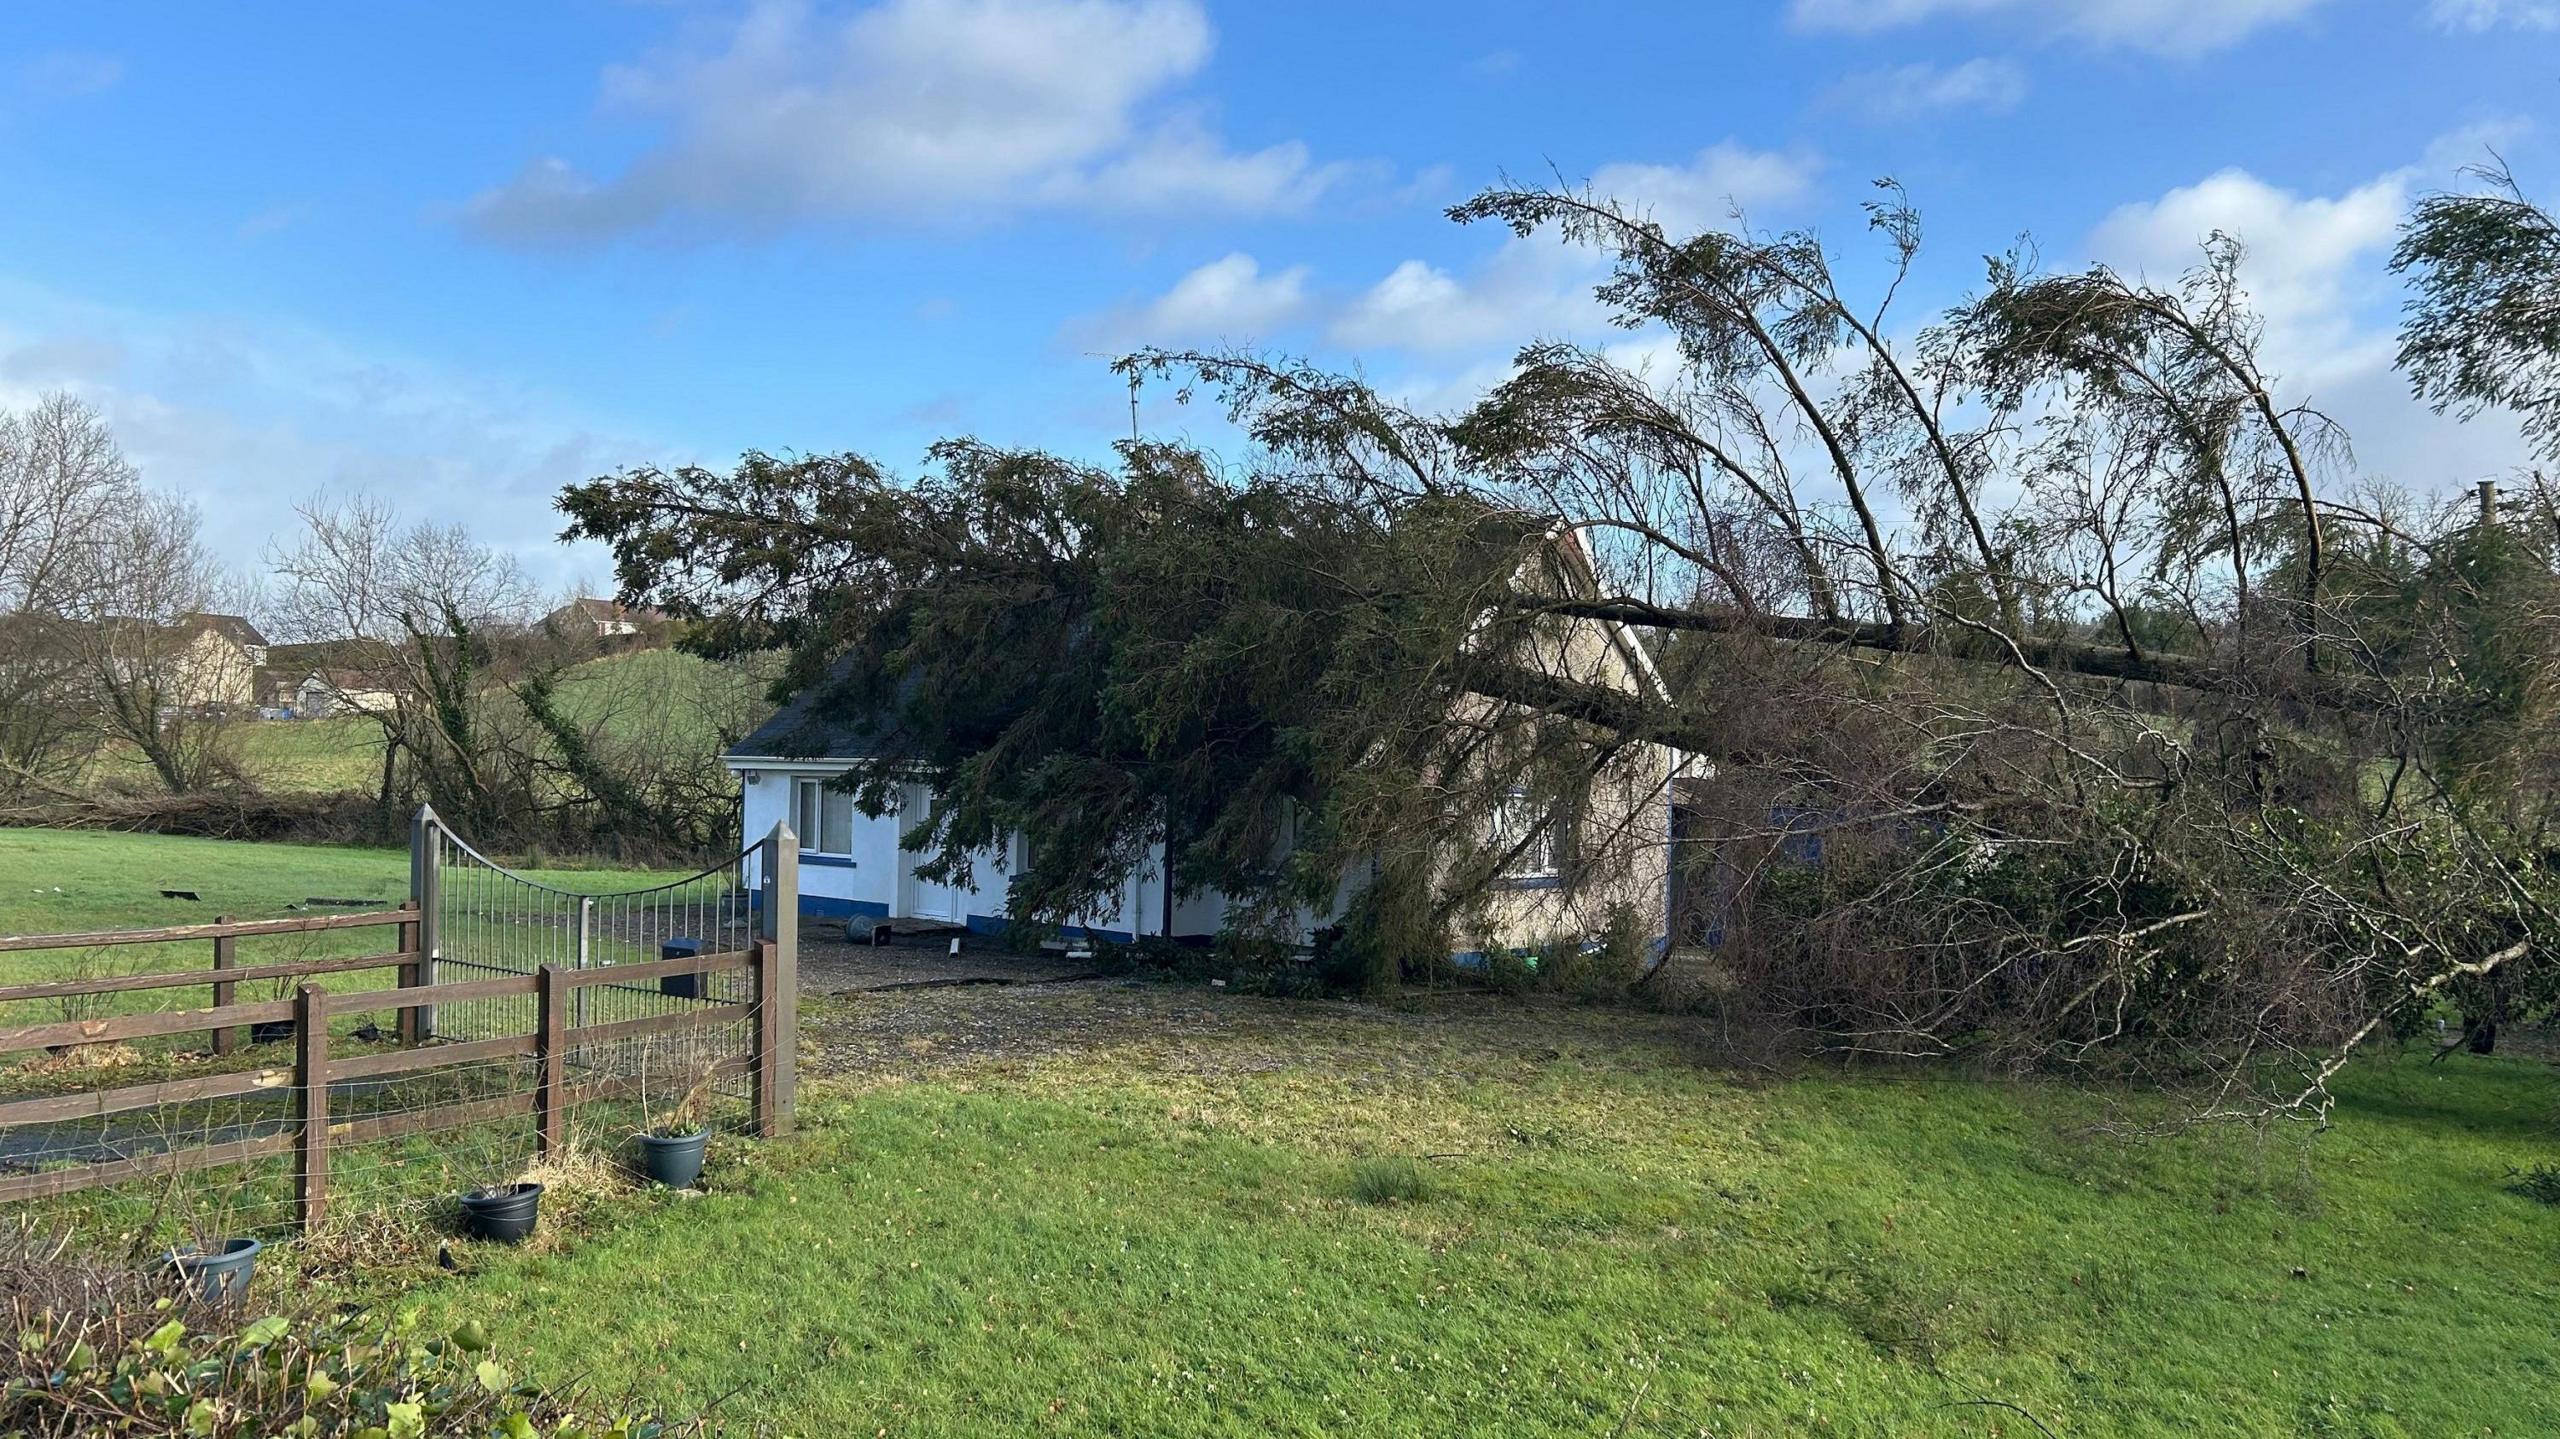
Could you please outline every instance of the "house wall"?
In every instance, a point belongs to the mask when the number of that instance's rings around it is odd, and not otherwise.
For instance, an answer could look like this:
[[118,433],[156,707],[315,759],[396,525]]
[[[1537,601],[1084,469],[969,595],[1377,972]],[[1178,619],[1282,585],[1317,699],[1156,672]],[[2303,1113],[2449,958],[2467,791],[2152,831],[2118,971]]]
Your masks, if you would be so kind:
[[1461,938],[1522,948],[1599,933],[1614,906],[1627,905],[1645,922],[1647,938],[1660,942],[1668,933],[1671,874],[1670,784],[1675,761],[1671,751],[1649,746],[1647,753],[1618,765],[1592,788],[1589,803],[1578,822],[1564,882],[1523,881],[1507,884],[1488,897],[1482,932]]
[[[899,842],[910,821],[901,814],[870,816],[854,811],[846,856],[800,855],[801,913],[812,918],[839,920],[902,917],[911,914],[914,890],[909,876],[923,857],[904,850]],[[742,782],[742,828],[747,843],[763,838],[776,823],[790,821],[795,779],[825,778],[841,771],[831,765],[735,763]],[[1092,913],[1074,916],[1063,930],[1119,941],[1162,933],[1161,849],[1157,869],[1126,884],[1116,902]],[[991,853],[975,857],[966,883],[958,888],[964,925],[979,933],[998,934],[1008,926],[1006,894],[1010,876],[1006,854]]]
[[[1489,903],[1488,922],[1463,938],[1462,950],[1484,941],[1522,948],[1597,932],[1613,902],[1633,905],[1659,935],[1667,921],[1670,874],[1669,752],[1661,751],[1597,788],[1584,819],[1584,842],[1572,887],[1540,886],[1496,893]],[[903,916],[910,912],[907,878],[920,857],[899,847],[905,821],[899,815],[869,816],[854,813],[849,857],[803,854],[799,860],[802,914],[836,921]],[[1119,942],[1164,934],[1188,941],[1211,939],[1224,928],[1232,904],[1216,890],[1178,899],[1166,930],[1160,847],[1155,868],[1130,880],[1113,905],[1073,917],[1062,929]],[[750,843],[791,817],[792,779],[832,774],[825,768],[749,767],[740,772],[758,777],[742,789],[743,830]],[[1008,924],[1005,896],[1010,873],[1002,855],[979,856],[961,893],[964,925],[983,934],[1001,933]],[[1367,865],[1355,865],[1344,874],[1328,904],[1299,911],[1293,936],[1302,943],[1346,913],[1370,878]]]
[[199,629],[173,658],[167,682],[172,702],[190,706],[247,706],[254,698],[256,666],[240,645],[209,629]]
[[[1602,929],[1613,906],[1628,905],[1645,921],[1647,937],[1660,941],[1668,935],[1671,880],[1671,790],[1681,757],[1663,746],[1641,746],[1626,750],[1593,785],[1574,832],[1567,874],[1556,880],[1523,881],[1495,891],[1460,941],[1461,953],[1489,943],[1518,949],[1591,936]],[[898,847],[899,817],[857,817],[851,861],[803,857],[803,912],[828,918],[905,914],[904,878],[917,860]],[[1164,934],[1187,940],[1213,937],[1226,925],[1229,897],[1213,892],[1178,899],[1167,930],[1161,846],[1153,869],[1128,883],[1117,903],[1096,914],[1077,916],[1070,927],[1117,940]],[[1543,652],[1526,657],[1548,672],[1632,692],[1654,684],[1646,659],[1617,628],[1596,620],[1557,625]],[[744,789],[745,834],[758,838],[790,813],[792,775],[832,775],[834,766],[734,760],[732,766],[763,778]],[[1005,928],[1006,869],[999,855],[987,855],[973,867],[965,917],[970,928],[993,933]],[[1296,937],[1302,942],[1346,913],[1371,876],[1365,863],[1345,872],[1328,907],[1300,911]]]

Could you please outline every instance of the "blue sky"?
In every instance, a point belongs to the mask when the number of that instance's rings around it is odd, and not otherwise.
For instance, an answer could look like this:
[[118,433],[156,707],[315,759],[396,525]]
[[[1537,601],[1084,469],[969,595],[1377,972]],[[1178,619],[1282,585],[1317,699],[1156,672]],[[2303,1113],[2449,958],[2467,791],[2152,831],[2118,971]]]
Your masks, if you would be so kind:
[[[2347,422],[2366,470],[2445,489],[2523,460],[2511,427],[2438,421],[2409,404],[2387,366],[2395,295],[2382,264],[2407,203],[2496,147],[2546,199],[2560,192],[2549,134],[2560,77],[2560,0],[1781,0],[1648,6],[1533,3],[1216,5],[1195,0],[897,0],[855,5],[578,2],[546,4],[13,7],[0,52],[0,405],[67,388],[104,409],[149,479],[197,498],[216,544],[246,568],[314,491],[371,490],[515,548],[552,584],[603,576],[600,558],[551,545],[557,486],[629,463],[724,462],[742,449],[857,450],[902,467],[943,433],[1098,455],[1128,427],[1127,398],[1103,357],[1136,342],[1257,344],[1351,365],[1420,403],[1459,403],[1534,336],[1608,337],[1588,299],[1591,257],[1442,219],[1442,209],[1504,173],[1592,181],[1673,221],[1820,225],[1845,255],[1861,254],[1856,206],[1878,175],[1902,179],[1928,218],[1929,252],[1901,313],[1915,325],[2023,232],[2057,265],[2103,259],[2167,278],[2214,227],[2239,233],[2287,385]],[[1146,423],[1221,441],[1213,416],[1156,401]]]

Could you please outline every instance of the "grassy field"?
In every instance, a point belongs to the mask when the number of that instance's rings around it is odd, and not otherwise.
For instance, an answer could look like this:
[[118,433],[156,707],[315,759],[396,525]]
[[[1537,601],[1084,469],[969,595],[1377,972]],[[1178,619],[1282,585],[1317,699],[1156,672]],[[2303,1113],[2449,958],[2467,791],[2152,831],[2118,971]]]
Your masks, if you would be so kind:
[[[1766,1075],[1719,1068],[1683,1022],[1461,999],[1421,1014],[1103,988],[1027,999],[981,991],[813,1003],[814,1040],[897,1013],[907,1038],[811,1087],[805,1137],[716,1170],[706,1199],[647,1203],[552,1254],[477,1254],[478,1273],[418,1295],[438,1315],[483,1317],[551,1376],[613,1375],[678,1406],[728,1396],[723,1412],[805,1434],[2029,1435],[2013,1403],[2061,1435],[2516,1435],[2560,1432],[2560,1211],[2507,1191],[2510,1167],[2558,1158],[2550,1068],[2517,1060],[2371,1063],[2353,1072],[2331,1133],[2227,1131],[2138,1144],[2087,1133],[2091,1121],[2156,1105],[2127,1095],[1940,1076]],[[1042,1058],[929,1063],[937,1048],[996,1023],[1008,1004],[1052,1005],[1051,1026],[1084,1038]],[[1362,1202],[1359,1165],[1390,1155],[1418,1163],[1428,1191],[1413,1201]]]
[[[378,901],[382,908],[396,907],[409,896],[409,860],[405,850],[233,842],[175,836],[0,828],[0,936],[147,928],[350,910],[307,905],[310,899]],[[0,954],[0,985],[210,968],[209,941]],[[210,988],[189,986],[71,1000],[29,1000],[0,1003],[0,1028],[109,1014],[200,1007],[212,1003]],[[244,966],[395,950],[398,931],[388,926],[254,937],[237,941],[237,961]],[[539,877],[562,888],[592,892],[629,889],[674,876],[643,871],[537,870]],[[334,973],[319,981],[334,991],[388,988],[397,981],[394,969]],[[289,997],[292,981],[274,980],[243,986],[237,998],[243,1002]],[[141,1045],[151,1052],[201,1046],[202,1036],[183,1036]],[[25,1076],[9,1074],[0,1055],[0,1091],[25,1092]],[[385,1015],[342,1015],[335,1028],[351,1030]],[[273,1058],[245,1051],[234,1063],[252,1065]],[[196,900],[168,897],[163,890],[193,891]]]
[[[365,899],[390,908],[408,896],[409,865],[406,851],[238,842],[97,832],[0,828],[0,935],[139,928],[314,913],[310,898]],[[177,1184],[124,1186],[49,1202],[47,1216],[148,1250],[220,1231],[279,1235],[292,1214],[288,1164],[273,1161],[212,1171]],[[457,1186],[513,1173],[531,1154],[529,1133],[485,1127],[349,1148],[336,1166],[339,1201],[351,1209],[428,1203]],[[199,1032],[52,1055],[39,1050],[0,1055],[0,1098],[30,1097],[292,1064],[294,1043],[244,1044],[228,1057],[207,1054],[207,1035]],[[0,1162],[81,1163],[116,1157],[126,1143],[195,1142],[208,1132],[277,1121],[275,1094],[53,1125],[41,1134],[0,1134]],[[0,954],[0,984],[207,968],[209,941]],[[499,1062],[428,1073],[340,1099],[341,1117],[519,1092],[532,1083],[528,1064]],[[0,1028],[114,1014],[202,1007],[212,1002],[210,986],[184,986],[83,999],[0,1001]],[[396,929],[372,928],[252,937],[237,941],[241,965],[386,952],[396,947]],[[671,877],[641,870],[536,870],[553,886],[592,893],[634,888]],[[333,1017],[331,1050],[341,1057],[391,1046],[391,1038],[362,1039],[367,1026],[395,1027],[394,1011],[346,1011]],[[335,972],[316,981],[335,993],[391,990],[396,969]],[[599,1106],[577,1115],[579,1131],[601,1143],[629,1129],[635,1116]],[[236,998],[248,1002],[289,997],[296,979],[244,982]],[[655,957],[623,952],[600,940],[597,950],[617,959]],[[193,890],[197,901],[165,897],[163,889]],[[497,1001],[525,1011],[530,1001]]]
[[[281,1253],[267,1285],[484,1320],[513,1362],[553,1381],[582,1378],[806,1435],[1150,1434],[1863,1435],[2533,1435],[2560,1430],[2560,1210],[2509,1191],[2513,1170],[2559,1160],[2560,1076],[2537,1060],[2376,1056],[2348,1071],[2333,1129],[2214,1130],[2137,1143],[2091,1127],[2167,1113],[2158,1097],[2060,1084],[1815,1068],[1787,1075],[1728,1062],[1698,1020],[1454,995],[1389,1007],[1271,1001],[1170,985],[1101,983],[808,998],[802,1136],[781,1145],[722,1139],[702,1198],[633,1192],[589,1172],[556,1176],[544,1239],[526,1251],[459,1245],[461,1274],[443,1272],[428,1212]],[[0,930],[173,918],[152,890],[189,881],[241,914],[315,893],[395,894],[396,854],[0,831]],[[1378,1203],[1363,1167],[1408,1162],[1421,1191]],[[21,894],[32,867],[66,892]]]
[[[210,921],[218,913],[241,919],[288,916],[309,898],[366,898],[395,906],[408,896],[409,860],[406,849],[254,843],[147,834],[0,828],[0,935],[164,926]],[[544,869],[529,871],[559,887],[598,893],[650,883],[653,872],[594,868]],[[162,889],[190,889],[200,896],[194,901],[163,897]]]
[[[640,736],[673,725],[669,739],[710,748],[717,742],[704,709],[694,702],[727,678],[718,668],[692,655],[659,648],[591,661],[568,672],[559,690],[564,713],[583,722],[603,721],[609,734]],[[317,719],[245,721],[230,736],[242,769],[264,789],[288,793],[374,792],[379,786],[382,750],[380,726],[359,716]],[[153,780],[147,765],[130,749],[118,747],[101,754],[90,769],[89,781],[147,787]]]
[[307,720],[250,722],[242,725],[235,736],[242,768],[265,788],[296,793],[374,792],[379,786],[383,750],[380,726],[358,715]]

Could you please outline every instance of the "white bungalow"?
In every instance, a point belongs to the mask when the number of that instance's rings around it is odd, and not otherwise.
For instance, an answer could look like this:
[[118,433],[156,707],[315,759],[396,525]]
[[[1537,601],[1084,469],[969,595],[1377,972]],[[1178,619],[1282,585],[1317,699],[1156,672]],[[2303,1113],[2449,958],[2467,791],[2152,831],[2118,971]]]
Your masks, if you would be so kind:
[[[928,856],[901,848],[901,838],[928,817],[935,797],[922,783],[908,786],[899,812],[873,817],[860,812],[850,795],[827,785],[866,752],[861,735],[814,714],[813,693],[804,692],[726,753],[725,764],[741,778],[744,835],[754,838],[787,820],[800,839],[800,911],[805,915],[832,919],[891,918],[933,921],[993,934],[1007,928],[1007,884],[1026,848],[1018,837],[1008,853],[980,856],[964,884],[940,883],[917,872]],[[1579,810],[1584,834],[1550,832],[1521,855],[1492,896],[1491,937],[1519,947],[1595,932],[1604,908],[1623,901],[1652,916],[1656,936],[1669,934],[1672,779],[1684,768],[1677,752],[1654,745],[1639,763],[1619,767],[1604,793],[1596,788]],[[1229,897],[1213,892],[1183,897],[1169,893],[1159,845],[1152,864],[1132,879],[1104,912],[1078,916],[1066,929],[1113,942],[1153,936],[1203,942],[1219,933],[1229,909]],[[1611,621],[1572,621],[1548,663],[1580,680],[1660,695],[1663,682],[1635,635]],[[1301,914],[1302,939],[1341,914],[1370,877],[1364,865],[1343,877],[1330,912]],[[1498,833],[1534,823],[1537,816],[1497,814],[1492,822]],[[1578,545],[1565,543],[1576,573],[1589,582]]]

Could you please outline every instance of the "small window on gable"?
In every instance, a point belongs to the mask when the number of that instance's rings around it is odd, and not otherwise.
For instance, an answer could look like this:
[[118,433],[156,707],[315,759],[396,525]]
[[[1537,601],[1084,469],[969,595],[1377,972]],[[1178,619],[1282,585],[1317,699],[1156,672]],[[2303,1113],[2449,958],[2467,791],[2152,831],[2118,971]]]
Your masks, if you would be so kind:
[[1561,875],[1567,824],[1565,815],[1540,805],[1526,790],[1513,789],[1497,804],[1491,819],[1489,839],[1496,853],[1509,856],[1499,874],[1505,880],[1555,879]]
[[830,788],[823,779],[800,779],[796,781],[793,820],[802,853],[849,857],[853,822],[853,797],[844,791]]

